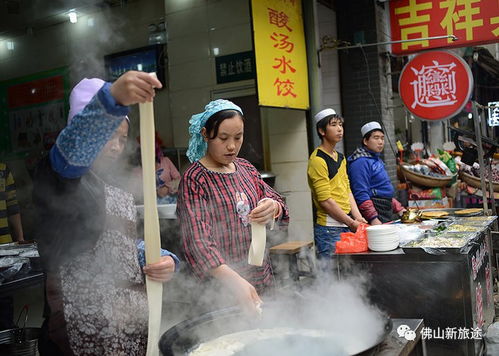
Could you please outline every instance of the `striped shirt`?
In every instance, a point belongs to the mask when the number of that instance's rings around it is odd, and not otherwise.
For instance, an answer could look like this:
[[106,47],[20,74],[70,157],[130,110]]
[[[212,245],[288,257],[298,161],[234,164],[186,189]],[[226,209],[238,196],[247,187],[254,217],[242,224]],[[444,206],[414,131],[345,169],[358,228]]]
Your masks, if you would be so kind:
[[238,158],[234,162],[237,170],[233,173],[220,173],[209,170],[198,162],[193,163],[184,174],[180,183],[177,205],[177,209],[182,235],[182,244],[186,259],[196,275],[203,280],[208,276],[210,270],[224,264],[228,265],[259,290],[270,284],[272,272],[269,257],[267,252],[262,267],[256,267],[248,264],[248,255],[251,239],[251,229],[247,219],[247,214],[256,207],[258,202],[266,196],[279,202],[283,209],[282,222],[288,222],[288,211],[280,195],[264,182],[256,169],[246,160]]
[[13,241],[10,233],[8,221],[8,217],[19,213],[20,211],[16,195],[16,189],[13,177],[10,171],[5,163],[0,163],[0,243],[8,243]]

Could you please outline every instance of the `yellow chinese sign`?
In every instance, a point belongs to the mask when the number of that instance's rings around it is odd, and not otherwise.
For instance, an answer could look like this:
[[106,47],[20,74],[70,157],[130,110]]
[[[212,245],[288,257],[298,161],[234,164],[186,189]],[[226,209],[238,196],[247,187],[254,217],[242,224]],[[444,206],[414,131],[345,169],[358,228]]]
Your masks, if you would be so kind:
[[464,47],[487,43],[494,43],[499,41],[499,0],[391,0],[390,5],[390,13],[391,33],[393,41],[450,35],[458,37],[457,42],[450,39],[426,40],[407,42],[392,45],[392,52],[396,54],[403,54],[442,47]]
[[252,0],[252,10],[255,52],[257,76],[259,104],[263,106],[284,107],[302,109],[309,109],[309,101],[307,64],[301,0]]

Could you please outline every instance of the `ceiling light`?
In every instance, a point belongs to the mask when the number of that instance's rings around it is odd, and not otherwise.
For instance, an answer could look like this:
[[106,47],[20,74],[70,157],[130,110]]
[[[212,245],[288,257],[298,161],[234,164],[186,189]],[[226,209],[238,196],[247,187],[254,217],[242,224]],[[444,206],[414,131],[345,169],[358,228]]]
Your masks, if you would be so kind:
[[14,42],[12,40],[8,40],[7,39],[6,44],[7,49],[11,51],[14,50]]
[[214,56],[218,56],[219,54],[219,48],[215,47],[214,49],[213,47],[213,52]]
[[69,19],[71,23],[77,23],[78,19],[77,18],[77,12],[76,14],[75,10],[70,10],[68,13]]

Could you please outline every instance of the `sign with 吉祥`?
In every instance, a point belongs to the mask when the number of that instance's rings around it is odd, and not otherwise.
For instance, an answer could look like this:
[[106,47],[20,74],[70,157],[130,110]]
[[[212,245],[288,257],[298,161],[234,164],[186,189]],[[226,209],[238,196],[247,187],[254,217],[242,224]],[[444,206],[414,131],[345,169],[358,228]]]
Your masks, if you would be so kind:
[[451,35],[456,36],[459,40],[455,41],[446,38],[434,40],[425,40],[392,44],[392,53],[400,55],[425,50],[446,47],[470,47],[478,44],[495,43],[499,41],[499,1],[495,0],[393,0],[389,1],[390,11],[391,39],[394,41]]
[[449,118],[460,112],[469,100],[473,86],[473,78],[468,64],[461,58],[449,52],[443,51],[430,51],[418,55],[405,65],[402,71],[399,82],[399,92],[402,100],[407,109],[415,116],[427,120],[441,120]]
[[253,51],[248,51],[222,56],[217,56],[215,59],[217,84],[239,81],[243,80],[254,79],[256,72]]
[[253,33],[256,64],[258,95],[259,105],[266,106],[305,109],[309,109],[308,74],[301,0],[251,0],[252,13]]
[[488,105],[489,109],[488,110],[488,122],[489,126],[493,127],[495,126],[499,126],[499,102],[489,102]]

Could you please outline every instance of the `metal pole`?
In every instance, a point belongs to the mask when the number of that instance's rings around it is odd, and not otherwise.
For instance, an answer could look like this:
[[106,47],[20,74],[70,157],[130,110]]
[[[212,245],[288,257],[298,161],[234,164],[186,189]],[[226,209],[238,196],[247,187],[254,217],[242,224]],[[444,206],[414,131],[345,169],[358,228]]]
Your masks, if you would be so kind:
[[363,47],[378,46],[392,44],[410,42],[424,41],[428,40],[445,39],[451,39],[456,42],[459,38],[453,35],[444,35],[442,36],[437,36],[421,38],[401,40],[395,41],[380,42],[367,44],[358,44],[349,46],[339,47],[333,47],[335,46],[328,47],[324,46],[324,42],[318,50],[319,52],[326,48],[331,48],[339,50],[346,49],[350,49]]
[[483,198],[483,204],[484,214],[488,216],[488,209],[487,192],[485,179],[485,171],[484,154],[482,144],[482,137],[480,121],[480,117],[478,111],[477,104],[474,100],[472,104],[474,127],[476,138],[477,148],[478,154],[479,168],[481,187]]
[[491,157],[489,158],[488,159],[488,165],[489,169],[488,171],[489,191],[489,195],[491,199],[491,215],[496,216],[497,216],[497,207],[495,203],[495,198],[494,194],[493,181],[492,166],[493,158]]

